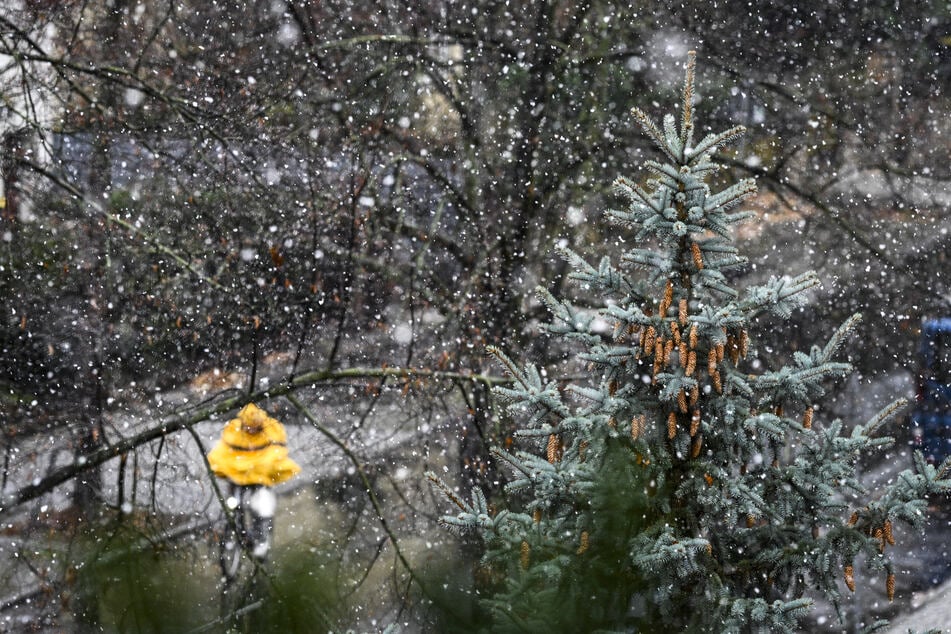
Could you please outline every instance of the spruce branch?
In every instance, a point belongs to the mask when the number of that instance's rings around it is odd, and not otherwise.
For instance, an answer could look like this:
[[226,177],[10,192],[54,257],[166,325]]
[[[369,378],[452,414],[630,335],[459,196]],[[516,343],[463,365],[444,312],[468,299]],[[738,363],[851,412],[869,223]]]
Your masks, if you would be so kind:
[[851,316],[838,328],[829,341],[815,360],[815,362],[822,363],[828,362],[833,356],[842,346],[848,336],[862,320],[862,314],[856,313]]
[[588,344],[593,344],[600,341],[600,337],[591,332],[591,326],[594,316],[584,314],[569,303],[559,301],[547,289],[538,286],[535,293],[547,308],[552,317],[552,321],[542,325],[543,329],[550,334],[576,340]]
[[682,149],[680,157],[682,163],[684,159],[683,149],[689,148],[692,143],[694,127],[692,112],[692,108],[694,95],[694,86],[696,62],[696,51],[689,51],[686,66],[682,100],[683,104],[683,111],[681,124],[680,145]]
[[[707,197],[704,204],[704,211],[708,212],[717,211],[725,211],[738,204],[756,193],[757,189],[755,180],[751,179],[744,179],[739,182],[725,189],[718,193]],[[749,217],[747,214],[741,218]]]
[[678,186],[683,176],[683,174],[677,164],[663,163],[649,159],[644,162],[645,167],[657,175],[658,181],[661,185],[674,191],[678,191]]
[[629,278],[615,268],[611,266],[609,258],[602,258],[598,268],[594,268],[583,258],[568,248],[560,248],[555,251],[564,258],[572,268],[569,279],[584,285],[590,285],[594,291],[601,290],[610,295],[628,300],[643,298],[642,294],[634,285]]
[[664,209],[656,205],[655,199],[639,185],[634,183],[623,177],[618,177],[614,182],[614,193],[626,199],[632,203],[639,201],[646,210],[650,210],[657,213],[661,213]]
[[805,304],[804,292],[821,285],[818,277],[814,271],[809,271],[794,278],[784,278],[772,277],[765,285],[749,287],[746,292],[746,298],[739,304],[735,308],[743,313],[747,319],[751,319],[766,309],[781,317],[788,317],[794,309]]
[[631,111],[631,115],[640,126],[645,133],[664,154],[674,163],[678,163],[679,161],[677,156],[668,145],[664,134],[651,119],[648,115],[635,106]]
[[705,161],[705,156],[716,151],[724,146],[736,141],[746,133],[747,129],[740,125],[719,133],[712,133],[703,138],[695,147],[691,148],[687,155],[688,160],[698,162],[694,167],[694,173],[701,167],[700,161]]
[[433,471],[428,471],[423,475],[435,486],[442,492],[444,496],[464,512],[471,512],[471,506],[466,503],[456,495],[454,491],[440,478]]
[[500,349],[495,346],[486,346],[486,352],[492,356],[496,357],[506,370],[508,374],[524,388],[531,388],[531,382],[528,376],[520,370],[518,366]]
[[863,426],[857,426],[854,433],[859,433],[870,436],[874,434],[886,423],[895,418],[908,403],[907,399],[903,398],[899,398],[881,410],[870,420]]
[[672,114],[668,114],[663,117],[663,128],[665,141],[671,152],[676,156],[679,163],[683,163],[684,148],[681,136],[677,131],[674,117]]

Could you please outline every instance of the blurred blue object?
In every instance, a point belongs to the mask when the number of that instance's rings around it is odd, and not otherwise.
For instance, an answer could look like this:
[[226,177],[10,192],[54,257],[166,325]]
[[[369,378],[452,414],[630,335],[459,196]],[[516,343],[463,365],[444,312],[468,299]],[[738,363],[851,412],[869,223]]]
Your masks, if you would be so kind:
[[918,378],[917,402],[911,416],[911,424],[914,442],[921,450],[929,462],[940,463],[951,453],[951,318],[926,319],[922,325],[920,345],[920,357],[921,365]]

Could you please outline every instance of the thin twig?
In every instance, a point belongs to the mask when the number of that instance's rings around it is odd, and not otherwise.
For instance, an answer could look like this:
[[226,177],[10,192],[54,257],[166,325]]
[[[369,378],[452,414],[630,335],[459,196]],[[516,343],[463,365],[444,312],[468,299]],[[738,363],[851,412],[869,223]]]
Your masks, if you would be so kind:
[[[367,475],[362,463],[353,451],[339,438],[330,430],[320,423],[310,410],[293,394],[288,394],[284,397],[319,431],[343,452],[353,465],[361,480],[381,526],[392,544],[396,555],[405,568],[411,579],[417,583],[422,591],[427,596],[432,597],[423,579],[417,574],[404,554],[396,536],[389,525],[379,500]],[[452,611],[451,607],[447,606],[448,610]]]
[[209,631],[216,630],[216,626],[220,625],[237,617],[240,617],[259,609],[264,606],[264,600],[261,599],[257,601],[241,607],[229,614],[221,616],[194,629],[188,631],[187,634],[196,634]]

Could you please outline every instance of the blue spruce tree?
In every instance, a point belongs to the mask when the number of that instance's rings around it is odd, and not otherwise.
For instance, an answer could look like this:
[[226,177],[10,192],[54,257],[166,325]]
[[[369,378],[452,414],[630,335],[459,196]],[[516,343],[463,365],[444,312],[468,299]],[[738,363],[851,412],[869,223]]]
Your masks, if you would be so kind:
[[614,188],[626,205],[606,214],[630,239],[617,267],[606,258],[595,267],[566,249],[572,279],[604,301],[601,310],[580,309],[539,289],[552,317],[546,331],[573,344],[586,381],[567,384],[547,378],[533,364],[522,368],[497,349],[490,350],[514,381],[496,392],[517,424],[518,451],[494,450],[514,475],[506,487],[511,508],[495,511],[477,488],[467,500],[430,475],[457,508],[442,520],[452,529],[478,532],[485,544],[480,592],[494,631],[541,632],[584,631],[698,631],[703,632],[794,631],[818,595],[838,606],[843,588],[855,589],[855,561],[884,577],[887,597],[893,598],[896,577],[889,556],[895,522],[921,525],[927,494],[949,490],[948,462],[935,468],[916,455],[916,465],[874,495],[864,489],[856,474],[856,459],[891,443],[881,428],[900,411],[903,401],[893,402],[871,420],[843,436],[843,422],[813,415],[828,379],[846,376],[851,366],[835,358],[860,320],[854,315],[823,344],[795,354],[793,365],[756,373],[749,360],[754,343],[749,331],[755,317],[768,311],[785,318],[819,282],[813,272],[737,291],[724,273],[745,264],[731,241],[731,226],[752,216],[736,208],[755,191],[755,183],[745,179],[714,193],[707,182],[718,169],[712,154],[745,133],[741,126],[694,141],[693,99],[694,53],[689,54],[680,121],[668,114],[660,127],[637,108],[632,116],[660,151],[662,161],[645,161],[649,177],[643,185],[619,177]]

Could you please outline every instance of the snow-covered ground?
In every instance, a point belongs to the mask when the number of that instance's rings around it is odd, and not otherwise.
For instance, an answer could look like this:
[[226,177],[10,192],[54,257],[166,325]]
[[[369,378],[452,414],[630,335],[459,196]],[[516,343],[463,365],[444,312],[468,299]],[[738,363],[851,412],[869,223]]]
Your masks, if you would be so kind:
[[884,634],[906,634],[910,631],[919,632],[924,632],[930,629],[942,629],[951,625],[951,580],[938,586],[913,594],[908,610],[892,620],[888,628],[884,630]]

